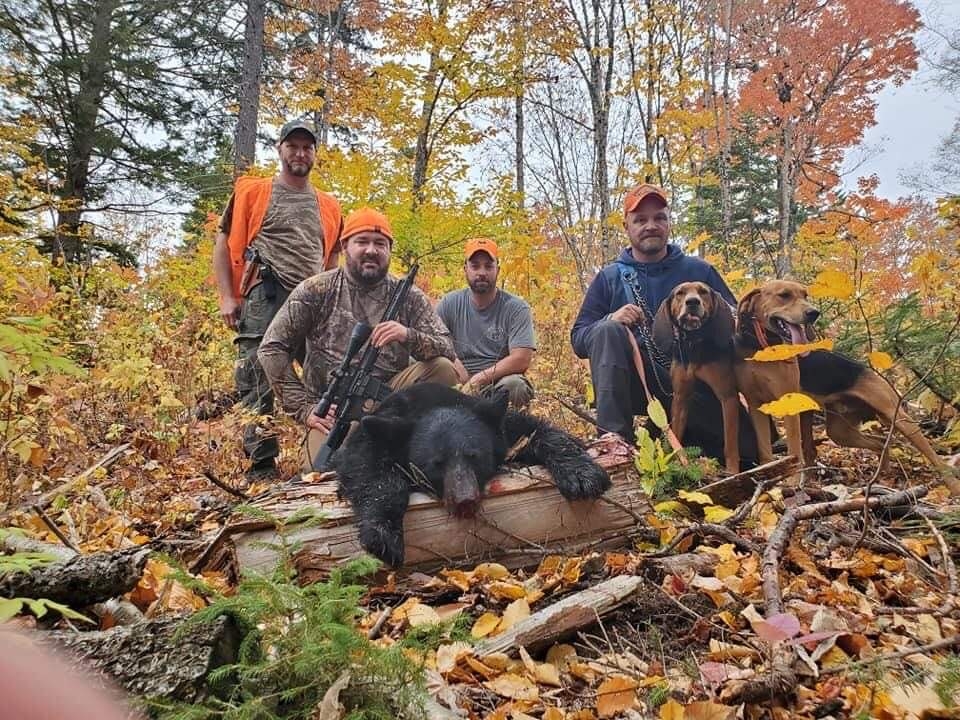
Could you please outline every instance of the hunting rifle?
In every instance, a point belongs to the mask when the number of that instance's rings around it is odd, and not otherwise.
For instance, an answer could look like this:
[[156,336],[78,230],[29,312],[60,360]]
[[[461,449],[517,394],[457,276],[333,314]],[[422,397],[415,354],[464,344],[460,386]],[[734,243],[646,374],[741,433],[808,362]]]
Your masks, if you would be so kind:
[[[353,328],[345,355],[339,366],[332,372],[325,391],[313,412],[318,417],[325,417],[332,406],[336,405],[334,424],[324,443],[312,459],[312,466],[315,471],[327,470],[333,453],[341,446],[349,431],[351,422],[360,418],[365,401],[382,401],[391,391],[390,385],[373,377],[372,372],[381,349],[367,343],[373,329],[366,323],[358,321]],[[391,295],[388,305],[380,322],[395,321],[399,315],[419,268],[419,263],[414,263],[407,275],[398,284]],[[354,358],[367,342],[358,364],[351,368]]]

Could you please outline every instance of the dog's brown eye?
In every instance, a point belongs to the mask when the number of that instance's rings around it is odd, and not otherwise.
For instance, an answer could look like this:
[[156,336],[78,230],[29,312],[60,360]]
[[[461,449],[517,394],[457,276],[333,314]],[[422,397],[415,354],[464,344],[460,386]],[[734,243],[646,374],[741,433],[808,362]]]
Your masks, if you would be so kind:
[[784,299],[788,299],[791,297],[791,293],[787,291],[782,292],[778,293],[779,297],[783,298]]

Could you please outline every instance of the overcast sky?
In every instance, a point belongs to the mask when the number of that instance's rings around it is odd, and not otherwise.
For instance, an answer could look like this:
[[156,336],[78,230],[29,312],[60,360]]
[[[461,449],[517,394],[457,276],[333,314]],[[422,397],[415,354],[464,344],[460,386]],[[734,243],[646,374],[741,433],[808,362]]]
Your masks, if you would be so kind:
[[[943,40],[934,33],[924,29],[917,39],[924,53],[919,69],[905,85],[885,88],[878,98],[877,125],[867,131],[862,146],[848,154],[844,168],[850,173],[844,178],[844,184],[851,189],[855,186],[857,177],[876,174],[880,180],[878,194],[890,199],[913,194],[917,191],[903,183],[902,175],[921,163],[928,162],[934,157],[939,144],[950,131],[960,112],[960,99],[947,93],[934,83],[935,73],[927,58],[937,59],[944,50]],[[960,24],[960,0],[914,0],[913,4],[919,9],[925,24],[949,36]]]

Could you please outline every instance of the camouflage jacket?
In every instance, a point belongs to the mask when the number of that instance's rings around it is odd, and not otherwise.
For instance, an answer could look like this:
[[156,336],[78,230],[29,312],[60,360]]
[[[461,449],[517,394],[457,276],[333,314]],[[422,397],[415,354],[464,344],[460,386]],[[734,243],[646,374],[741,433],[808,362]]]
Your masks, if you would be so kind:
[[[356,283],[342,267],[308,278],[294,289],[271,323],[259,347],[258,358],[284,411],[303,423],[324,391],[327,373],[342,361],[353,326],[360,320],[374,327],[381,320],[391,295],[400,280],[390,275],[371,289]],[[410,364],[410,359],[429,360],[441,356],[453,360],[455,355],[449,331],[438,317],[424,293],[415,286],[410,289],[397,320],[408,329],[408,340],[404,343],[392,343],[380,349],[373,373],[378,380],[387,381]],[[302,380],[295,373],[291,364],[297,349],[305,343],[306,353]]]

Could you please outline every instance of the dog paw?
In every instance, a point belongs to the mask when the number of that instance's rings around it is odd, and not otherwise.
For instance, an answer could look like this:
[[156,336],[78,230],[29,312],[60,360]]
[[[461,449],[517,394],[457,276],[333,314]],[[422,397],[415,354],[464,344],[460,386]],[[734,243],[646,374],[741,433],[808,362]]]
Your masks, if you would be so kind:
[[404,541],[402,528],[376,524],[361,524],[359,531],[359,540],[364,549],[391,567],[399,567],[403,564],[404,556]]
[[584,457],[563,462],[559,467],[553,468],[553,474],[560,492],[564,497],[571,500],[596,498],[600,496],[611,487],[611,480],[605,471],[588,458]]

